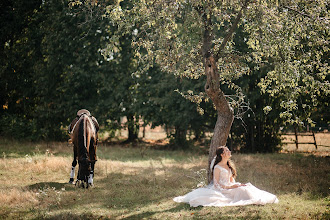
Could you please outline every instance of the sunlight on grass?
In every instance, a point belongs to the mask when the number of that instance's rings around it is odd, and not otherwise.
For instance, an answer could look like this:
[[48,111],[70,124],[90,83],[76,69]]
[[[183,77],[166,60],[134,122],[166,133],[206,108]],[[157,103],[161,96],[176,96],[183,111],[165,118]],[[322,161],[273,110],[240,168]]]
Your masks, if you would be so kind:
[[[302,156],[297,154],[234,154],[233,158],[238,170],[238,182],[250,182],[259,188],[276,194],[280,200],[279,204],[270,204],[263,206],[225,207],[221,208],[209,207],[190,208],[188,204],[180,204],[172,201],[173,197],[184,194],[197,187],[199,183],[206,180],[207,155],[198,154],[193,151],[175,151],[155,150],[150,147],[141,151],[142,147],[100,146],[98,153],[99,159],[96,164],[95,169],[94,187],[88,190],[67,184],[72,160],[72,149],[64,144],[60,144],[57,150],[56,145],[30,144],[27,150],[25,144],[20,147],[16,142],[14,149],[0,145],[0,150],[7,156],[11,151],[15,156],[1,157],[0,162],[0,219],[7,219],[114,219],[217,219],[221,218],[230,219],[325,219],[329,218],[329,212],[327,208],[329,203],[329,157]],[[17,154],[13,151],[21,149]]]

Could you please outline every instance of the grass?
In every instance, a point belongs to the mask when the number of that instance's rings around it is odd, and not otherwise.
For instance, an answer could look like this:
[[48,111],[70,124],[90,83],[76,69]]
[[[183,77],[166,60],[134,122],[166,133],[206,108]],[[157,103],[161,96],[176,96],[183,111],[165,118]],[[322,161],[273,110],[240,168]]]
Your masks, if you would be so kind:
[[3,156],[0,160],[0,219],[152,219],[329,219],[329,182],[330,176],[329,157],[306,156],[299,154],[234,154],[232,158],[235,162],[238,169],[238,182],[250,182],[257,187],[276,194],[280,200],[279,204],[270,204],[263,206],[226,207],[222,208],[208,207],[191,208],[189,205],[172,202],[173,197],[187,193],[205,179],[204,169],[207,163],[207,156],[197,151],[174,151],[158,150],[151,146],[143,144],[135,147],[100,145],[98,149],[99,160],[96,164],[95,172],[94,187],[87,190],[67,184],[72,160],[72,148],[65,143],[23,143],[6,139],[0,139],[0,152]]

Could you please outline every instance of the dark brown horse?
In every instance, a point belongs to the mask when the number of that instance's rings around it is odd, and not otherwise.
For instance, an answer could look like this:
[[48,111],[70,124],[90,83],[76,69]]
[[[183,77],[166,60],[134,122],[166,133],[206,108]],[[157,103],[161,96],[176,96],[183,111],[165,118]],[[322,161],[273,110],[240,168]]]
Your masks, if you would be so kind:
[[87,189],[89,185],[93,185],[93,179],[95,162],[97,161],[96,155],[97,141],[97,129],[95,125],[95,120],[92,120],[92,117],[89,112],[86,110],[81,113],[82,114],[78,114],[74,124],[70,125],[72,126],[71,134],[71,138],[73,145],[74,156],[72,164],[72,168],[69,183],[73,183],[75,167],[77,163],[77,159],[79,164],[77,180],[76,184],[81,182],[81,186],[84,188],[86,183]]

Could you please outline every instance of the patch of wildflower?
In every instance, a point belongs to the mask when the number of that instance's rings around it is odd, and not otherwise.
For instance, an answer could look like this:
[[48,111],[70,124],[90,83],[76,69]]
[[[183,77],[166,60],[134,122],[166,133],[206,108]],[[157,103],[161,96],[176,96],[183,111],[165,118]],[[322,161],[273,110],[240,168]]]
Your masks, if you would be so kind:
[[207,180],[207,170],[205,169],[200,169],[200,170],[193,172],[192,175],[187,175],[187,177],[193,179],[197,182],[196,186],[198,187],[202,187],[206,186]]

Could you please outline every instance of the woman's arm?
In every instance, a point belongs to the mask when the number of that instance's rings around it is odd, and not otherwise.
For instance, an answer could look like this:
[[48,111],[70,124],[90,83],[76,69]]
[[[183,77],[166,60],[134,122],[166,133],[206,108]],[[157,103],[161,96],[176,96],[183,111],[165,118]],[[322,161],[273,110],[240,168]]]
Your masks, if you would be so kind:
[[[231,185],[230,183],[230,185],[226,183],[226,181],[221,179],[221,173],[220,169],[216,168],[214,170],[214,185],[220,187],[224,189],[231,189],[236,188],[242,185],[240,184],[235,184]],[[231,179],[230,180],[232,183]]]
[[233,177],[232,175],[230,178],[230,182],[233,183],[235,183],[236,182],[234,178]]

